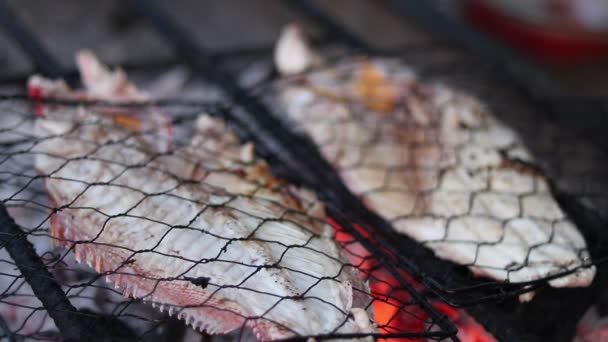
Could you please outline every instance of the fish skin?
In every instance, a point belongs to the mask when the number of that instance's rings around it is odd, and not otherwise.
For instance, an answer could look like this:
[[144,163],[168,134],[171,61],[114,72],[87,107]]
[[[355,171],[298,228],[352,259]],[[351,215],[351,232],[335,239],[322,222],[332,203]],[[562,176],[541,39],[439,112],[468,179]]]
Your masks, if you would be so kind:
[[584,287],[590,285],[595,275],[595,267],[578,268],[589,263],[590,257],[583,237],[561,209],[549,191],[545,177],[533,166],[534,160],[515,132],[497,119],[476,99],[439,84],[422,84],[411,69],[394,59],[380,58],[352,58],[338,63],[280,79],[270,86],[269,100],[295,129],[310,136],[325,157],[336,169],[349,189],[400,232],[424,244],[440,257],[468,267],[474,274],[502,281],[517,282],[532,281],[568,270],[579,269],[572,274],[548,281],[553,287]]
[[[322,206],[312,193],[292,187],[274,178],[265,163],[254,157],[251,144],[243,145],[222,121],[203,114],[197,121],[191,142],[183,146],[171,146],[169,120],[156,108],[129,111],[119,106],[69,107],[44,104],[35,125],[35,134],[40,141],[31,151],[36,154],[35,167],[44,178],[50,204],[58,209],[51,217],[51,233],[59,243],[72,249],[77,260],[94,268],[126,296],[142,299],[183,320],[194,328],[214,335],[245,327],[251,328],[256,338],[263,340],[332,333],[369,333],[376,330],[364,316],[370,300],[368,289],[355,267],[344,267],[347,262],[333,236]],[[112,72],[99,64],[91,54],[84,53],[78,59],[84,82],[92,91],[73,92],[63,83],[33,77],[28,86],[42,96],[52,95],[63,98],[142,101],[148,98],[131,85],[120,71]]]

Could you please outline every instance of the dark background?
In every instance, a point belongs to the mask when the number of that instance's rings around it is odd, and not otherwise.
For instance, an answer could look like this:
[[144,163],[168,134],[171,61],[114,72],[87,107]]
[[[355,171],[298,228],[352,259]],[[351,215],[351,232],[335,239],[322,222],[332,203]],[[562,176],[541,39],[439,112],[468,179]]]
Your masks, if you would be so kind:
[[[37,0],[8,0],[28,26],[45,41],[45,46],[66,66],[73,65],[73,51],[86,47],[94,50],[103,60],[117,64],[149,63],[168,59],[171,55],[170,49],[135,16],[129,10],[124,1],[89,1],[67,0],[41,1]],[[222,1],[208,0],[174,0],[163,3],[165,8],[175,15],[185,25],[209,48],[218,50],[254,46],[271,46],[280,28],[288,22],[303,21],[278,0],[226,0]],[[354,0],[315,1],[320,7],[324,8],[376,48],[391,48],[428,43],[438,37],[433,37],[412,22],[397,14],[382,1]],[[571,65],[542,65],[548,71],[566,87],[571,94],[608,96],[608,61],[599,59],[590,63]],[[0,30],[0,80],[29,73],[32,68],[28,60]],[[450,10],[451,14],[458,16],[458,11]],[[311,33],[316,30],[309,25]]]

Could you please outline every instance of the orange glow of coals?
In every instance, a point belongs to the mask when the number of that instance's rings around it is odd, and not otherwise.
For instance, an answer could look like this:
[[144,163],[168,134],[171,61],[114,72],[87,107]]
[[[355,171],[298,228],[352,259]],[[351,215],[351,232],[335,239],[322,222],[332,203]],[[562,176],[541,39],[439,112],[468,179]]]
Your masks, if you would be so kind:
[[[334,221],[329,218],[329,222],[335,230],[335,239],[344,249],[349,260],[352,264],[357,266],[365,278],[369,280],[370,291],[374,299],[372,304],[374,321],[377,325],[379,333],[424,332],[428,328],[429,318],[427,313],[421,308],[413,303],[410,295],[406,290],[400,289],[399,281],[385,269],[381,267],[368,250],[354,239],[352,235],[345,231]],[[464,342],[496,342],[496,339],[464,311],[450,306],[442,302],[436,302],[432,304],[436,309],[444,314],[457,326],[459,339]],[[379,340],[394,342],[409,341],[424,342],[425,338],[385,338]],[[400,276],[404,277],[416,288],[420,289],[421,285],[417,283],[405,272],[400,272]],[[355,229],[365,237],[369,238],[370,234],[354,224]],[[404,303],[410,304],[404,307]]]
[[498,342],[490,333],[486,331],[484,327],[467,314],[464,310],[454,308],[444,303],[438,303],[440,302],[434,304],[435,308],[445,314],[458,328],[458,338],[464,342]]
[[[421,308],[416,305],[410,305],[403,308],[403,304],[411,301],[411,297],[407,291],[395,289],[398,288],[398,281],[384,270],[375,270],[370,281],[370,289],[375,299],[373,303],[373,317],[378,326],[379,333],[419,332],[423,332],[425,327],[425,322],[426,316]],[[382,339],[381,340],[394,342],[399,341],[423,341],[423,339],[401,338]]]

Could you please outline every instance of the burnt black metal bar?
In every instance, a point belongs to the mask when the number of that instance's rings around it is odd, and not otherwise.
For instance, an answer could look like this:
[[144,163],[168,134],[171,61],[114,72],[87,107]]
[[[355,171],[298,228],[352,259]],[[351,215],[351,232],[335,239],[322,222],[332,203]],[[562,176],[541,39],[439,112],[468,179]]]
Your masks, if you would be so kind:
[[[553,79],[539,67],[524,58],[512,49],[493,40],[483,33],[477,31],[435,9],[430,1],[392,0],[385,1],[404,17],[413,19],[434,33],[464,47],[500,72],[505,71],[505,79],[526,98],[547,113],[549,113],[567,127],[588,138],[605,151],[608,151],[608,136],[604,132],[608,126],[608,110],[605,103],[600,105],[592,101],[571,96]],[[600,124],[589,125],[590,121]]]
[[333,37],[335,41],[345,43],[351,48],[359,52],[369,54],[374,52],[374,49],[366,42],[351,32],[342,25],[339,24],[328,15],[309,0],[283,0],[287,5],[306,17],[324,30],[324,34]]
[[[185,30],[178,26],[176,22],[166,14],[154,1],[136,0],[128,0],[134,9],[151,23],[154,27],[175,49],[189,64],[199,74],[222,88],[230,99],[245,109],[245,111],[233,110],[226,113],[229,119],[237,122],[239,127],[243,127],[248,130],[257,146],[263,146],[266,151],[281,159],[285,164],[290,166],[292,171],[302,177],[299,181],[316,190],[327,195],[322,189],[327,189],[329,184],[342,184],[344,192],[348,194],[339,177],[322,157],[312,143],[307,139],[293,134],[282,122],[275,118],[262,102],[242,88],[235,81],[233,76],[219,68],[214,62],[209,53],[195,42]],[[393,275],[435,322],[451,339],[456,341],[455,328],[444,316],[435,311],[433,307],[416,291],[412,287],[392,265],[387,263],[387,267]],[[377,253],[383,253],[377,246],[366,246],[367,242],[358,232],[351,227],[351,233],[366,247]]]
[[82,313],[72,305],[59,285],[36,253],[32,244],[27,240],[26,235],[10,216],[4,205],[0,203],[0,241],[16,264],[19,270],[59,329],[65,339],[72,341],[87,340],[99,340],[108,341],[124,339],[134,338],[124,327],[117,328],[115,324],[111,330],[105,325],[99,324],[94,315],[90,315]]
[[47,50],[33,32],[30,31],[5,0],[0,0],[0,24],[5,30],[30,58],[36,70],[52,78],[59,78],[66,74],[64,69],[61,65]]

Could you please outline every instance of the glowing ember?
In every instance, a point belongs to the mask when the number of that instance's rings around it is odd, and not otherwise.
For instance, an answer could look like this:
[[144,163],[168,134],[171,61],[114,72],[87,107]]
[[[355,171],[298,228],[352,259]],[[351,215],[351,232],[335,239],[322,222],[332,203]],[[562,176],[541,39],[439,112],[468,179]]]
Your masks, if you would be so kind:
[[[404,332],[424,332],[431,321],[425,311],[415,304],[407,291],[399,288],[399,282],[379,264],[369,252],[348,233],[343,230],[338,224],[330,219],[330,224],[334,227],[336,234],[336,241],[344,248],[351,263],[357,265],[363,275],[368,279],[371,292],[375,299],[373,303],[373,318],[380,333],[393,334]],[[471,317],[463,311],[452,307],[442,302],[435,302],[434,305],[437,310],[445,314],[458,328],[458,337],[461,341],[474,342],[496,342],[496,339]],[[400,338],[383,339],[392,342],[403,341],[424,341],[424,339]],[[402,276],[410,280],[417,287],[422,287],[413,281],[409,275],[402,272]],[[370,234],[361,229],[359,231],[368,238]]]
[[496,342],[496,339],[489,333],[477,322],[463,311],[452,307],[444,303],[436,303],[435,307],[440,311],[447,315],[450,320],[458,327],[458,337],[461,341],[474,342]]

